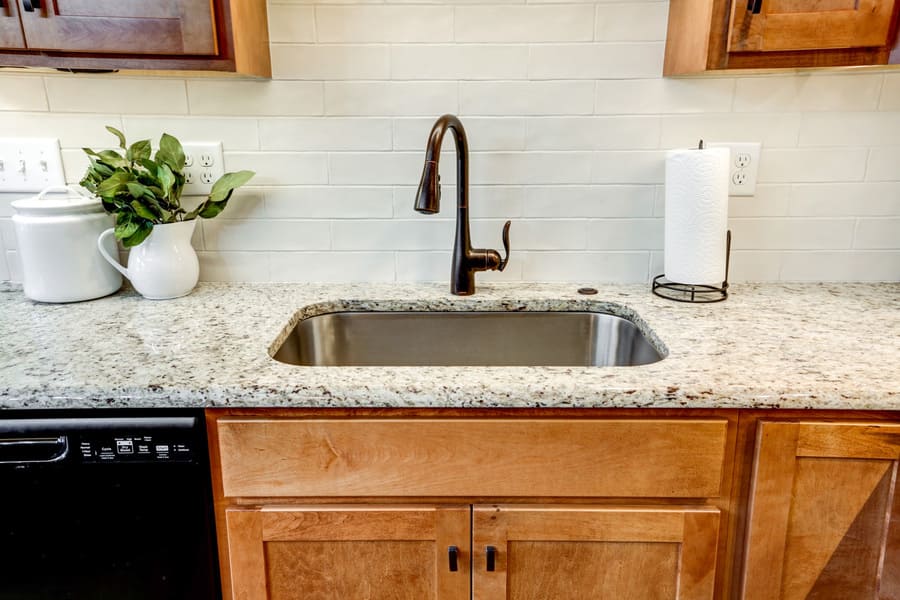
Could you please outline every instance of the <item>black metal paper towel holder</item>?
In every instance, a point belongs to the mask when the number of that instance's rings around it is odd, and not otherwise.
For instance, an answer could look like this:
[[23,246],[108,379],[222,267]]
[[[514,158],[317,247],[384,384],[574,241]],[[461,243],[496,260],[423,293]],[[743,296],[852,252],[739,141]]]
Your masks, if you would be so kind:
[[[730,262],[731,243],[732,235],[729,229],[726,235],[726,262],[725,279],[720,287],[698,284],[686,284],[670,281],[665,278],[665,274],[661,274],[655,277],[652,282],[652,293],[659,297],[675,301],[689,303],[711,303],[724,301],[728,296],[728,281]],[[702,149],[702,140],[700,145]]]

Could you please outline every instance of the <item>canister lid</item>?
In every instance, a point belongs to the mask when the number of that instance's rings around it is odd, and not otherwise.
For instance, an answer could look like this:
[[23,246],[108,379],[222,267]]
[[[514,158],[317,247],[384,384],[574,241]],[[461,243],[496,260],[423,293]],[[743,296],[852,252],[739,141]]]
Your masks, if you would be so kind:
[[41,215],[49,216],[59,214],[80,213],[103,212],[101,200],[79,187],[57,186],[52,186],[45,189],[36,196],[25,198],[11,202],[11,206],[19,212],[24,214]]

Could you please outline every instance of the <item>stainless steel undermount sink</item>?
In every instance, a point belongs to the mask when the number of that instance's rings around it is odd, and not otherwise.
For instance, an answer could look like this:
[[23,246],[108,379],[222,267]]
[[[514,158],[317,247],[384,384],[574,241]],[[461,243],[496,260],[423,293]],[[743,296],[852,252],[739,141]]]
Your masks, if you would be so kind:
[[622,366],[643,365],[659,361],[665,356],[646,338],[635,324],[624,318],[600,312],[341,312],[318,315],[299,321],[272,357],[283,363],[307,366]]

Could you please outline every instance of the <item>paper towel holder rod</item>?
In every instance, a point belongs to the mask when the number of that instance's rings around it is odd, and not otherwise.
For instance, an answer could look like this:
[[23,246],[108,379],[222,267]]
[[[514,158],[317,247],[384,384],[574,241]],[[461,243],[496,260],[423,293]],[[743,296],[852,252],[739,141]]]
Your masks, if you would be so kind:
[[[686,284],[674,282],[665,279],[665,274],[661,274],[655,277],[652,282],[652,293],[662,298],[687,303],[711,303],[724,301],[728,296],[728,281],[730,262],[730,256],[732,235],[729,229],[726,234],[726,248],[725,279],[720,287],[705,285]],[[700,150],[704,147],[701,139]]]

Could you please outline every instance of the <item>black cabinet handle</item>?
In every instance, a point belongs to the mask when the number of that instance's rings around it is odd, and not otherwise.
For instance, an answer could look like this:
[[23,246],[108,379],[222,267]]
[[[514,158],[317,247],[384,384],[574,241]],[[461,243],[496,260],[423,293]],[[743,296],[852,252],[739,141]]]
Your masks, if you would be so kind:
[[489,572],[494,572],[496,568],[496,559],[497,549],[493,546],[486,546],[486,570]]
[[23,7],[26,12],[33,12],[37,9],[41,8],[40,0],[23,0]]
[[448,547],[449,571],[454,572],[458,572],[458,553],[459,555],[458,547],[454,545]]
[[762,0],[748,0],[747,6],[747,10],[753,14],[760,14],[762,6]]

